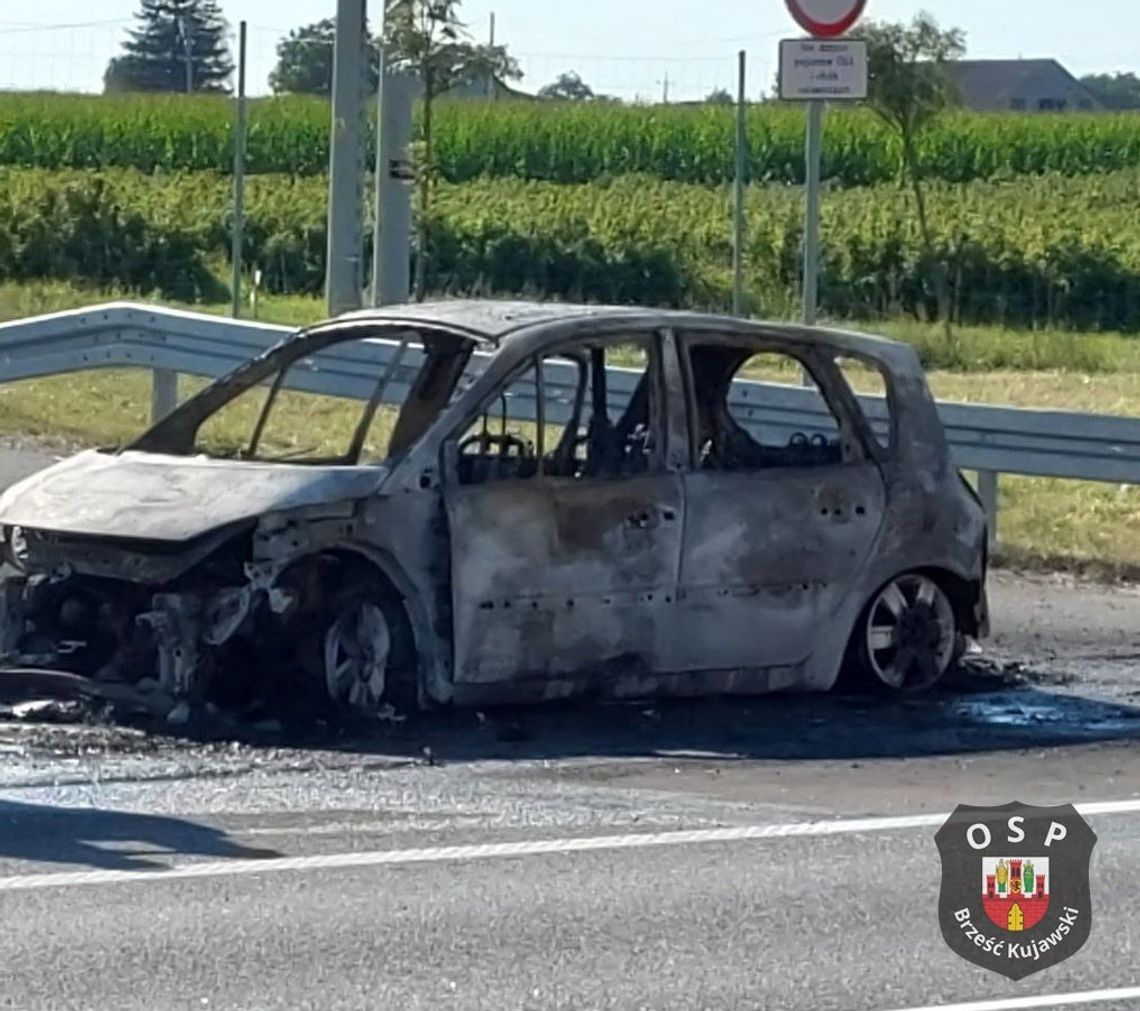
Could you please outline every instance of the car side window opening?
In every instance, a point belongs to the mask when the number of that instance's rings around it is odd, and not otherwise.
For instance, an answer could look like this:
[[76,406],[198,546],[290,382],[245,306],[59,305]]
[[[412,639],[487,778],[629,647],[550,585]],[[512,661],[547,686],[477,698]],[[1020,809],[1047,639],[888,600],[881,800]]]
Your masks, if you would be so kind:
[[[848,458],[849,446],[840,421],[817,385],[801,385],[806,363],[784,352],[758,351],[754,345],[697,342],[687,345],[696,405],[695,427],[698,469],[728,472],[744,472],[778,468],[809,468],[840,465]],[[795,413],[795,422],[788,423],[789,412],[774,408],[786,406],[793,396],[801,403],[807,398],[806,410]],[[760,382],[762,387],[741,388],[732,384],[741,381]]]
[[460,436],[458,446],[458,474],[460,485],[474,485],[494,481],[546,478],[556,479],[617,478],[656,469],[661,442],[654,378],[658,365],[648,340],[620,342],[577,343],[534,359],[492,399]]
[[881,366],[871,361],[851,357],[835,356],[835,364],[853,394],[859,397],[874,398],[877,403],[863,409],[870,433],[884,453],[889,453],[894,445],[894,422],[889,388],[886,375]]

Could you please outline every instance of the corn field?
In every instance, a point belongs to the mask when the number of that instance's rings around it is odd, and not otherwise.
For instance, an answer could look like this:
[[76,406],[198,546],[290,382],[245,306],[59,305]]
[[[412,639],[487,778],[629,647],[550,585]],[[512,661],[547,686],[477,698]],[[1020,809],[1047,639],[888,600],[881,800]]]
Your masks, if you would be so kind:
[[[728,183],[733,171],[734,111],[716,106],[622,106],[457,100],[440,102],[436,119],[437,156],[442,179],[457,184],[485,176],[577,184],[642,173],[666,181],[708,184]],[[0,95],[0,165],[57,169],[133,168],[143,171],[229,171],[232,164],[232,104],[224,98],[205,96],[97,96],[10,93]],[[1140,167],[1140,115],[962,115],[947,116],[924,136],[921,149],[922,169],[929,178],[955,183],[1042,174],[1089,175]],[[257,99],[251,103],[247,166],[251,173],[321,175],[328,163],[328,103],[309,97]],[[896,179],[900,161],[896,139],[868,110],[833,110],[826,121],[824,175],[836,187],[868,186]],[[777,103],[753,106],[749,116],[749,174],[754,184],[793,184],[803,181],[803,112]]]
[[[514,179],[486,179],[461,185],[440,184],[430,222],[429,276],[433,290],[459,293],[532,294],[587,300],[720,308],[729,305],[731,279],[730,188],[666,182],[653,177],[624,177],[607,184],[563,185]],[[932,183],[929,198],[937,261],[949,264],[954,317],[958,322],[1140,331],[1140,233],[1126,225],[1140,214],[1140,169],[1081,179],[1054,176],[965,184]],[[188,298],[217,296],[230,240],[230,180],[218,173],[147,174],[126,170],[95,172],[0,169],[0,278],[63,278]],[[936,318],[935,264],[923,254],[906,189],[888,185],[830,192],[824,199],[822,305],[832,315],[858,319],[904,315],[918,319]],[[261,268],[268,291],[319,292],[325,271],[327,185],[324,178],[264,175],[250,179],[247,195],[246,263]],[[797,295],[802,235],[800,194],[789,187],[768,185],[749,188],[746,282],[753,309],[773,316],[785,312]]]

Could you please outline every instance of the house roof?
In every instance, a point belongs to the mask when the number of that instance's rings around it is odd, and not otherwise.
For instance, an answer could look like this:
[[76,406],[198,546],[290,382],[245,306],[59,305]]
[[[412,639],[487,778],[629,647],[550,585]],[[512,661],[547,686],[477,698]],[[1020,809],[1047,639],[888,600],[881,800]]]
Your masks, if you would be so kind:
[[1082,93],[1082,99],[1091,102],[1093,108],[1101,108],[1101,104],[1092,92],[1055,59],[969,60],[952,61],[946,64],[946,71],[957,86],[965,106],[996,107],[1008,108],[1014,98],[1026,97],[1025,92],[1040,88],[1042,81],[1062,79],[1069,89]]
[[[490,97],[512,99],[530,100],[537,101],[537,96],[527,92],[514,88],[498,77],[494,77],[493,89],[487,88],[489,83],[486,79],[462,82],[456,85],[442,96],[449,99],[478,99]],[[417,81],[415,91],[417,98],[422,94],[422,87]],[[492,94],[487,93],[492,90]]]

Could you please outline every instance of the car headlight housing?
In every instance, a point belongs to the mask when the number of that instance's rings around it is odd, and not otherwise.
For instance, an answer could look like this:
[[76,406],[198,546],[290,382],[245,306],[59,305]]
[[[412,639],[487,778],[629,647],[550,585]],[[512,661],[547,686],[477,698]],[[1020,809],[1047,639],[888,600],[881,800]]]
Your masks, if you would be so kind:
[[21,526],[12,526],[5,529],[5,544],[7,561],[17,568],[23,570],[26,566],[28,555],[27,537]]

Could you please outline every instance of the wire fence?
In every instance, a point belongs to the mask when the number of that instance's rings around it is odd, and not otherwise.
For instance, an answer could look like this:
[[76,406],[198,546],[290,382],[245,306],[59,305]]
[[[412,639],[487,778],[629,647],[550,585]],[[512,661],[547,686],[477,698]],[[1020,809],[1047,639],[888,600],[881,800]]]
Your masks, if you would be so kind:
[[132,22],[119,20],[93,20],[89,22],[49,25],[14,22],[0,22],[0,89],[26,91],[41,90],[99,92],[103,86],[103,74],[110,59],[118,53]]
[[[551,52],[517,52],[507,44],[523,75],[510,86],[532,95],[564,74],[575,73],[599,96],[608,96],[628,102],[695,102],[719,91],[736,92],[736,51],[727,40],[719,52],[630,56]],[[0,21],[0,90],[101,93],[107,64],[120,52],[136,22],[120,19],[58,24]],[[270,76],[278,60],[278,47],[291,31],[288,27],[250,24],[248,38],[248,94],[253,97],[271,93]],[[772,92],[776,73],[776,36],[759,36],[752,40],[748,89],[752,99]],[[331,44],[318,41],[307,44],[327,50],[331,59]],[[236,49],[236,29],[231,27],[229,42]]]

